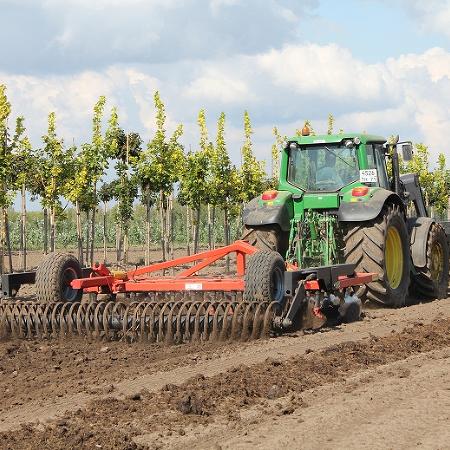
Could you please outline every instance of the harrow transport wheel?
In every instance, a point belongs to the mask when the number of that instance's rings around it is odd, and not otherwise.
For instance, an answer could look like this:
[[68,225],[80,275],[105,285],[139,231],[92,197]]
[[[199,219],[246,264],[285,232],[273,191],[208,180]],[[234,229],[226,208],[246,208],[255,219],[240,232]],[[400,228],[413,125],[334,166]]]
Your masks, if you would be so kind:
[[415,267],[416,273],[412,274],[411,293],[417,297],[422,297],[442,299],[447,297],[447,291],[449,276],[449,250],[445,232],[441,225],[435,223],[431,225],[428,235],[426,247],[426,266],[421,268]]
[[285,233],[276,225],[271,226],[266,224],[265,226],[251,227],[252,228],[245,226],[243,232],[242,240],[248,241],[253,246],[261,250],[268,251],[274,251],[280,253],[281,255],[285,255],[288,244],[288,238],[287,233]]
[[82,294],[82,290],[74,290],[70,285],[71,281],[82,276],[82,272],[81,267],[78,261],[74,256],[64,253],[50,253],[38,267],[36,274],[36,280],[35,284],[37,297],[40,303],[73,302],[81,300]]
[[362,301],[370,300],[391,307],[400,307],[405,305],[410,279],[410,268],[409,239],[404,217],[398,206],[394,205],[389,205],[384,207],[381,213],[373,222],[349,223],[344,237],[345,247],[344,251],[346,262],[356,264],[356,272],[373,272],[378,274],[378,280],[362,286],[355,292]]
[[283,259],[280,254],[274,251],[259,251],[248,258],[245,276],[244,300],[261,302],[264,301],[270,302],[275,301],[281,303],[284,297],[284,279],[285,265]]

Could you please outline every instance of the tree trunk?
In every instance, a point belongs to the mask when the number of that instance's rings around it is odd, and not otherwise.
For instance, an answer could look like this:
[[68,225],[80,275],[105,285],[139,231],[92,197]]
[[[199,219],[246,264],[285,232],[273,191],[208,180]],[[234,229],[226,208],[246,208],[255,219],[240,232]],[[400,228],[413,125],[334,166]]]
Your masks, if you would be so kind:
[[[229,225],[228,210],[226,206],[224,209],[224,224],[225,244],[226,246],[230,244],[230,240]],[[228,273],[230,270],[230,259],[228,254],[226,257],[226,269]]]
[[199,205],[196,211],[195,225],[194,228],[194,253],[198,253],[199,241],[200,221],[201,208],[200,205]]
[[[5,271],[4,264],[4,258],[5,238],[5,233],[3,220],[0,220],[0,276],[1,274],[2,276]],[[2,207],[1,216],[3,219],[3,209]]]
[[21,248],[22,264],[22,270],[26,272],[27,266],[27,238],[26,234],[27,228],[26,220],[27,216],[26,203],[26,192],[25,185],[22,185],[21,194],[21,237],[20,244]]
[[90,212],[88,209],[86,212],[86,234],[85,253],[85,259],[87,266],[89,263],[89,258],[90,238]]
[[151,226],[151,221],[150,223],[151,215],[151,207],[150,202],[147,195],[146,212],[146,232],[145,241],[146,245],[145,256],[145,264],[148,265],[150,264],[150,248]]
[[188,257],[190,254],[190,235],[191,231],[190,222],[190,209],[188,205],[186,207],[186,250]]
[[96,191],[97,187],[95,183],[94,182],[93,191],[93,196],[95,204],[92,210],[91,231],[91,236],[90,255],[90,259],[89,257],[90,265],[92,266],[94,262],[94,258],[95,238],[95,223],[97,204],[97,193]]
[[55,248],[56,230],[56,209],[53,205],[50,209],[50,252],[55,252]]
[[167,223],[167,234],[168,238],[167,243],[167,254],[170,255],[170,259],[174,259],[174,211],[173,198],[173,194],[171,194],[169,198],[168,218]]
[[216,247],[216,235],[215,231],[216,227],[216,207],[215,204],[212,208],[212,248],[215,249]]
[[212,239],[211,234],[212,230],[211,223],[211,206],[208,202],[207,207],[207,221],[208,239],[208,249],[211,250],[212,248]]
[[94,262],[94,258],[95,238],[95,224],[96,212],[96,208],[95,205],[92,211],[91,224],[91,230],[90,235],[91,233],[90,253],[89,257],[90,265],[92,266]]
[[48,254],[48,211],[46,207],[44,207],[43,216],[43,229],[44,237],[43,235],[44,241],[44,254]]
[[13,271],[12,252],[10,238],[9,226],[8,211],[5,207],[3,210],[4,216],[4,225],[6,244],[7,251],[8,255],[9,269],[10,272],[14,272]]
[[163,261],[166,261],[166,218],[167,220],[166,212],[165,197],[162,191],[160,193],[160,208],[161,230],[161,239],[162,257]]
[[119,264],[121,259],[120,250],[120,241],[121,237],[120,228],[118,224],[116,224],[116,262],[117,266]]
[[103,261],[106,265],[107,255],[107,202],[104,202],[103,217]]
[[129,249],[128,230],[126,229],[125,228],[123,238],[123,242],[124,256],[123,261],[125,265],[128,263],[128,253]]
[[78,258],[81,266],[83,267],[84,266],[83,259],[83,241],[82,232],[81,215],[80,206],[78,200],[77,200],[75,204],[76,208],[76,218],[77,238]]

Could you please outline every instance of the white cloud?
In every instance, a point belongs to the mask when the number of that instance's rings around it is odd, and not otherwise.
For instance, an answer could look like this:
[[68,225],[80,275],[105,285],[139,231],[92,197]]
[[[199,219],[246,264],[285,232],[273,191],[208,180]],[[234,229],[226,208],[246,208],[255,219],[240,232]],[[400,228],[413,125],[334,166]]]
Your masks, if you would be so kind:
[[420,27],[427,31],[442,33],[450,38],[450,0],[397,0],[408,12],[410,14],[416,18]]
[[266,71],[276,85],[291,89],[298,94],[306,94],[313,93],[321,97],[331,96],[335,98],[351,98],[364,100],[377,99],[386,94],[387,90],[393,85],[392,80],[383,71],[383,67],[378,65],[368,65],[354,58],[349,51],[334,44],[324,46],[311,44],[307,45],[288,45],[279,50],[274,49],[267,53],[261,55],[256,59],[261,68]]
[[213,59],[238,53],[249,54],[265,50],[273,45],[277,46],[297,36],[297,29],[307,11],[316,7],[316,0],[271,0],[265,3],[258,0],[107,0],[43,0],[19,2],[0,0],[3,21],[0,30],[0,40],[9,44],[2,47],[3,69],[11,72],[32,73],[67,73],[89,69],[98,70],[115,64],[162,63],[191,59]]
[[235,161],[239,160],[243,111],[248,108],[256,131],[254,136],[259,155],[265,155],[273,140],[271,129],[276,124],[285,134],[292,134],[306,118],[312,120],[316,130],[326,130],[326,114],[333,113],[336,119],[336,128],[386,135],[400,133],[402,138],[409,138],[429,144],[432,155],[444,151],[450,156],[447,145],[450,126],[450,53],[442,48],[434,48],[420,54],[410,54],[369,65],[354,57],[349,50],[333,45],[305,44],[274,49],[252,56],[237,56],[219,61],[188,61],[157,65],[113,65],[100,71],[84,71],[74,75],[28,76],[0,73],[0,79],[6,83],[15,114],[24,114],[35,144],[40,145],[39,138],[45,130],[46,115],[52,110],[56,111],[60,130],[70,142],[74,137],[78,143],[90,136],[92,106],[100,95],[107,95],[109,107],[117,104],[122,126],[127,129],[141,132],[145,140],[154,134],[153,92],[158,88],[166,104],[169,133],[180,122],[185,124],[186,133],[183,140],[187,147],[197,148],[198,135],[196,120],[199,108],[206,108],[209,126],[213,130],[220,111],[226,111],[230,140],[229,149]]
[[198,78],[192,81],[185,91],[184,95],[191,98],[202,101],[218,101],[224,104],[244,104],[252,100],[254,96],[251,92],[245,81],[238,78],[223,73],[219,70],[209,69],[205,73]]

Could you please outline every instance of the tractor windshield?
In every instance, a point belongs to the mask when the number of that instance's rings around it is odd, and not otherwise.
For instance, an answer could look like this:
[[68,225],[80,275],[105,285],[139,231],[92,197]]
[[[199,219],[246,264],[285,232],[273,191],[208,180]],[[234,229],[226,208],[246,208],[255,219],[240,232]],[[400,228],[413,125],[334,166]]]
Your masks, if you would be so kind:
[[337,191],[346,185],[359,179],[359,168],[356,156],[356,147],[349,148],[342,145],[330,144],[325,145],[320,145],[297,147],[289,150],[288,181],[306,191],[319,191],[332,192]]

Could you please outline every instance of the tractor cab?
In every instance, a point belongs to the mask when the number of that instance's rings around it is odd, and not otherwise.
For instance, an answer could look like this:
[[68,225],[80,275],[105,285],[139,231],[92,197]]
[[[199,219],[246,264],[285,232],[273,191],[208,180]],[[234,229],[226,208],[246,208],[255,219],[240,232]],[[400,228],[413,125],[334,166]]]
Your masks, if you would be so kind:
[[356,135],[302,136],[290,139],[283,153],[282,170],[280,176],[280,189],[294,191],[298,189],[303,193],[337,193],[347,186],[362,183],[371,187],[379,186],[388,189],[389,183],[385,158],[385,139],[376,136]]
[[334,192],[338,191],[345,186],[360,179],[359,166],[356,153],[356,148],[353,146],[348,146],[342,143],[328,145],[322,144],[311,146],[300,146],[294,142],[289,143],[289,151],[287,174],[287,181],[291,184],[307,192]]

